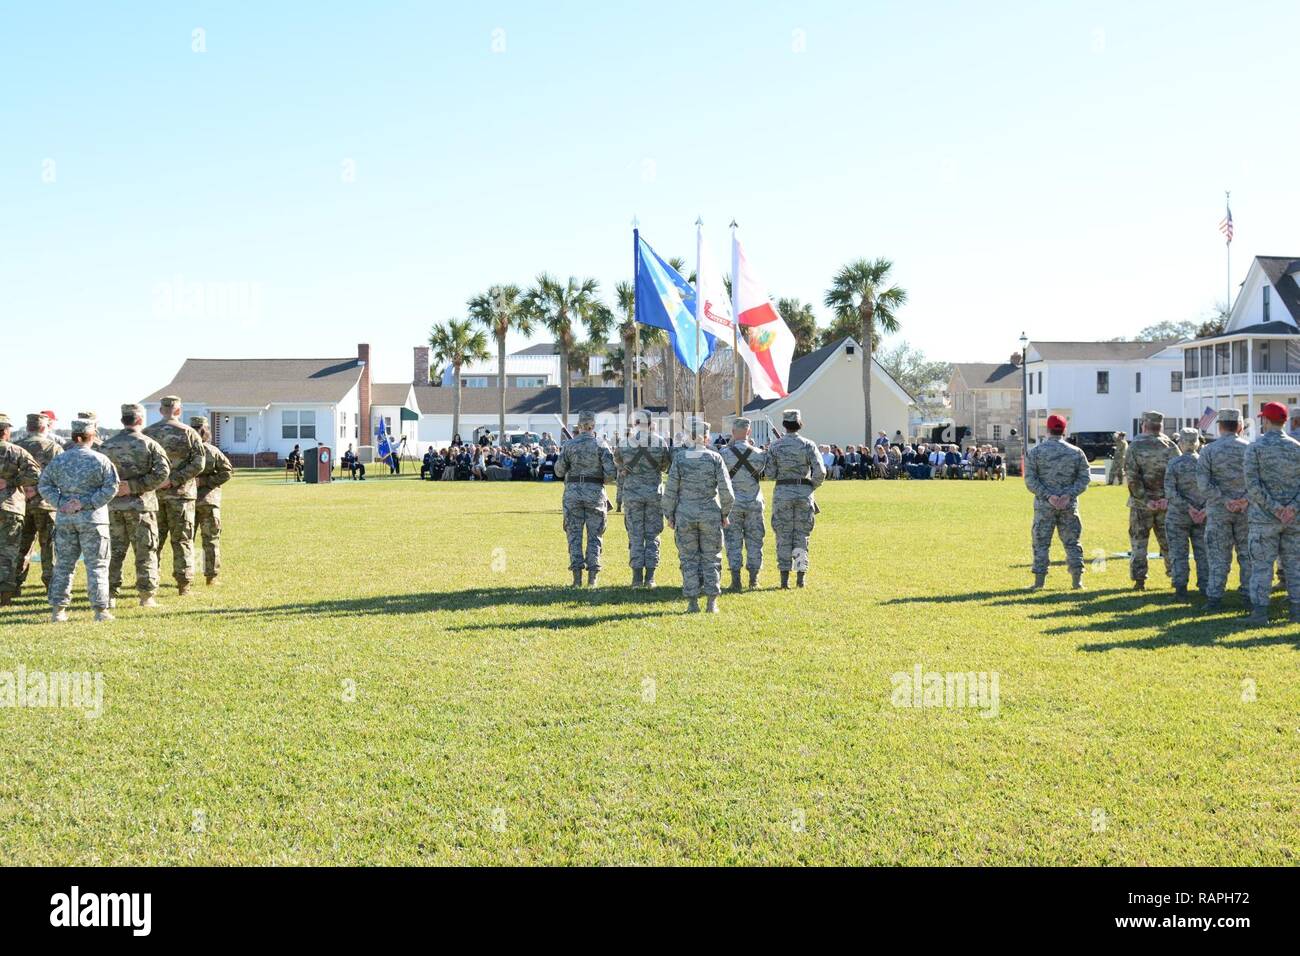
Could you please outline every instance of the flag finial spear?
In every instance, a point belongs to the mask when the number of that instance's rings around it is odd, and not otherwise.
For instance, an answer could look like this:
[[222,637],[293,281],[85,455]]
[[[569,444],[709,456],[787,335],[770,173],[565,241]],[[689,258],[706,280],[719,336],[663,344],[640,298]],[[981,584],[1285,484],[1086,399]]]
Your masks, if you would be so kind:
[[697,216],[697,219],[695,223],[698,227],[702,226],[703,224],[702,216]]
[[639,227],[639,220],[635,213],[631,221],[631,226],[635,229]]
[[738,228],[738,224],[734,218],[730,223],[729,228],[734,229]]

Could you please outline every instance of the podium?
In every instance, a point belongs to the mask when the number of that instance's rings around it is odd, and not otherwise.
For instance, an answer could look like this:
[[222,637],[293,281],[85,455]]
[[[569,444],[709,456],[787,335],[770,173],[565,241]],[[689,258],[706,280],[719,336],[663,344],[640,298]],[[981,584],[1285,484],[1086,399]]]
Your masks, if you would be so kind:
[[307,450],[304,457],[304,478],[306,483],[328,483],[332,480],[333,458],[331,450],[323,445]]

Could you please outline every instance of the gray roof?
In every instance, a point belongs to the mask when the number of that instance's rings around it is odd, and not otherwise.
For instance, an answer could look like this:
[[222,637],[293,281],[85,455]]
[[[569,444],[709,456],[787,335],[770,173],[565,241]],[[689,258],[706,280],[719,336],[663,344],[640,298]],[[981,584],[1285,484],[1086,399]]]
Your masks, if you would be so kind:
[[[506,388],[506,414],[559,414],[561,409],[561,390],[558,385],[538,388]],[[570,388],[570,412],[588,411],[612,413],[617,411],[623,400],[623,389],[619,387],[585,387],[575,386]],[[494,387],[463,387],[461,389],[461,414],[498,414],[499,390]],[[455,392],[454,387],[417,386],[415,390],[421,414],[452,414]]]
[[1241,335],[1300,335],[1300,329],[1290,323],[1278,320],[1244,326],[1230,332],[1226,332],[1213,336],[1208,336],[1191,340],[1185,343],[1188,348],[1192,348],[1218,340]]
[[954,372],[959,372],[968,389],[1001,389],[1020,388],[1022,371],[1020,365],[1008,362],[999,364],[989,363],[953,363]]
[[1300,287],[1297,283],[1297,278],[1300,274],[1300,259],[1288,257],[1257,256],[1257,261],[1277,291],[1279,298],[1294,320],[1300,324]]
[[410,383],[380,383],[371,385],[371,405],[400,406],[406,404],[408,395],[412,387]]
[[[531,345],[508,354],[515,356],[536,356],[559,355],[559,349],[555,342],[543,342]],[[620,343],[608,343],[605,347],[607,351],[620,347]]]
[[329,404],[341,401],[360,379],[362,366],[356,357],[314,359],[187,359],[170,383],[144,398],[142,402],[157,402],[165,395],[176,394],[188,403],[208,406],[261,407],[274,403],[310,403]]
[[1173,345],[1178,340],[1160,340],[1156,341],[1105,341],[1083,342],[1047,342],[1031,341],[1031,346],[1043,360],[1096,360],[1113,361],[1134,360],[1148,358]]

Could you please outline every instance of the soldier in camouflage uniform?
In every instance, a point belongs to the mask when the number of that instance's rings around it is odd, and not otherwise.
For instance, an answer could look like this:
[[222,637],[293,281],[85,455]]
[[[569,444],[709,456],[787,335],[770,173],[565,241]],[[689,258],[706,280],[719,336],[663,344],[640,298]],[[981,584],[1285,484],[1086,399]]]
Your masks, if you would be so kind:
[[737,417],[732,424],[732,440],[720,450],[736,497],[724,534],[732,589],[741,590],[742,550],[747,552],[748,583],[751,589],[756,588],[763,561],[764,521],[764,501],[759,483],[765,469],[767,455],[750,442],[751,421],[747,418]]
[[1144,590],[1148,569],[1148,550],[1150,537],[1153,530],[1164,561],[1166,574],[1171,575],[1165,524],[1167,503],[1164,493],[1164,478],[1169,461],[1178,455],[1177,445],[1162,433],[1164,416],[1159,412],[1149,411],[1142,414],[1142,433],[1130,444],[1125,456],[1125,473],[1129,493],[1130,574],[1135,590]]
[[1090,485],[1089,465],[1083,451],[1065,440],[1066,418],[1052,414],[1046,421],[1049,437],[1030,448],[1025,458],[1025,488],[1035,496],[1031,538],[1033,554],[1032,571],[1034,575],[1033,591],[1043,588],[1049,568],[1049,554],[1053,532],[1058,533],[1065,553],[1074,589],[1082,589],[1083,553],[1080,541],[1082,528],[1077,499]]
[[123,567],[128,550],[134,548],[136,584],[140,607],[157,608],[156,593],[159,586],[157,503],[156,490],[169,478],[170,466],[166,452],[160,444],[142,432],[145,415],[142,405],[124,404],[121,408],[122,431],[102,444],[100,451],[115,465],[119,478],[119,488],[109,507],[110,560],[109,569],[110,604],[114,606],[122,585]]
[[76,413],[76,419],[88,421],[95,425],[95,437],[91,443],[91,447],[97,450],[102,446],[103,440],[98,436],[97,421],[97,414],[93,411],[81,411]]
[[1286,434],[1287,406],[1271,401],[1261,408],[1260,437],[1245,449],[1244,472],[1248,498],[1249,549],[1251,565],[1251,624],[1267,624],[1274,563],[1279,559],[1285,571],[1291,622],[1300,622],[1300,521],[1300,442]]
[[[579,413],[577,436],[562,443],[560,453],[554,466],[556,478],[564,480],[563,513],[574,587],[582,587],[582,569],[587,569],[589,586],[596,587],[601,566],[602,541],[610,505],[603,486],[617,478],[612,452],[594,435],[595,415],[588,410]],[[587,540],[584,559],[583,536],[585,528]]]
[[663,513],[668,526],[674,530],[688,612],[699,612],[698,597],[706,596],[708,613],[717,613],[717,598],[719,594],[724,529],[735,499],[726,468],[720,455],[708,447],[709,423],[698,417],[687,421],[687,445],[673,459],[665,485],[663,500]]
[[78,557],[85,563],[87,574],[87,587],[96,622],[110,621],[114,618],[109,609],[108,571],[110,552],[107,505],[119,491],[119,475],[110,460],[92,448],[96,435],[95,422],[80,418],[72,423],[73,446],[55,458],[40,476],[39,493],[56,508],[55,550],[56,562],[49,597],[54,623],[67,621],[67,608],[71,601],[72,579]]
[[[37,496],[28,501],[20,548],[21,564],[18,577],[19,593],[28,576],[33,549],[39,545],[42,582],[48,594],[54,564],[53,543],[54,509]],[[33,413],[26,416],[26,436],[15,443],[29,452],[42,469],[64,449],[49,433],[49,418],[42,413]]]
[[13,424],[7,415],[0,413],[0,607],[11,604],[18,590],[18,578],[22,559],[21,544],[28,499],[34,497],[41,471],[39,464],[28,451],[9,441]]
[[1237,556],[1242,593],[1248,593],[1251,579],[1251,565],[1248,543],[1249,530],[1246,509],[1249,503],[1245,481],[1245,451],[1248,445],[1240,436],[1241,414],[1235,407],[1218,410],[1218,426],[1220,437],[1202,448],[1198,462],[1198,486],[1205,499],[1207,512],[1205,537],[1209,566],[1206,610],[1212,611],[1218,608],[1225,591],[1234,548]]
[[1112,458],[1112,465],[1106,484],[1122,486],[1126,484],[1125,477],[1125,459],[1129,445],[1125,432],[1115,432],[1115,447]]
[[1206,503],[1198,483],[1200,432],[1195,428],[1184,428],[1178,433],[1177,443],[1182,453],[1170,461],[1166,471],[1164,492],[1168,505],[1166,515],[1166,534],[1169,550],[1167,559],[1177,597],[1187,598],[1190,573],[1189,550],[1195,562],[1197,588],[1203,592],[1209,577],[1205,540]]
[[203,545],[205,579],[208,586],[218,585],[221,564],[220,553],[222,486],[233,476],[233,467],[225,454],[211,442],[211,434],[208,418],[201,416],[195,416],[190,419],[190,424],[200,435],[204,443],[205,453],[205,466],[197,481],[196,518]]
[[649,413],[640,409],[633,414],[633,427],[625,440],[613,450],[613,459],[617,468],[624,507],[624,522],[627,533],[633,587],[653,587],[660,556],[660,538],[663,527],[662,497],[663,475],[670,465],[670,454],[666,441],[653,430]]
[[789,573],[793,568],[797,574],[797,585],[803,588],[809,563],[809,539],[815,523],[815,516],[819,511],[814,496],[815,491],[825,479],[825,465],[815,443],[798,434],[803,424],[800,410],[786,409],[782,417],[786,434],[769,445],[763,475],[775,479],[771,524],[776,540],[780,587],[789,588]]
[[159,487],[158,540],[159,563],[161,568],[161,552],[169,535],[172,539],[173,573],[180,596],[187,592],[195,573],[195,557],[194,553],[196,478],[203,470],[206,458],[202,440],[196,432],[182,421],[182,402],[178,396],[164,396],[160,404],[161,420],[145,428],[143,433],[160,444],[167,453],[171,469],[168,479]]

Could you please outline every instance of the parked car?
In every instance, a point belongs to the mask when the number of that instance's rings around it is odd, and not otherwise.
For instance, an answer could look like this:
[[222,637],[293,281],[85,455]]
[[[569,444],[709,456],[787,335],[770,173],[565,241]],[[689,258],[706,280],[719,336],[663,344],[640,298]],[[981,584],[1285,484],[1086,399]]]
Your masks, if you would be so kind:
[[1077,432],[1070,435],[1069,442],[1084,451],[1086,456],[1089,461],[1109,459],[1113,456],[1115,449],[1114,431],[1091,431],[1089,432]]

